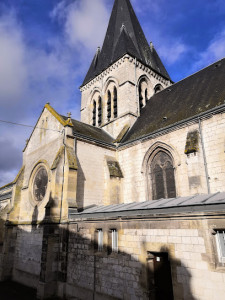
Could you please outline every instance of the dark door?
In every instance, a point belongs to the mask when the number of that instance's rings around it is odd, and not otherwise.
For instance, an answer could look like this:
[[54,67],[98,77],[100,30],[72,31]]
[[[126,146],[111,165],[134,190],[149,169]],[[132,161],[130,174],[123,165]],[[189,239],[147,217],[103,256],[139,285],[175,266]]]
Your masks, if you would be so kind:
[[[173,292],[172,283],[171,270],[170,263],[168,257],[168,253],[151,253],[152,258],[151,261],[152,266],[150,272],[152,272],[152,274],[148,277],[152,279],[151,280],[150,284],[151,288],[150,295],[150,299],[161,300],[173,300]],[[153,294],[151,299],[151,296],[151,295],[154,289],[154,297]]]

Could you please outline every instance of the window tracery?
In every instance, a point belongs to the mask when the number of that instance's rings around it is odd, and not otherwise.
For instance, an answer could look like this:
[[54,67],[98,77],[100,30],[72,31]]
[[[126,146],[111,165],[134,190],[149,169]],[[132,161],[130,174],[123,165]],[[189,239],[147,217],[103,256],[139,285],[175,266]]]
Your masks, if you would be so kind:
[[152,191],[153,195],[152,196],[153,200],[155,200],[163,198],[172,198],[176,197],[176,191],[175,180],[173,162],[171,157],[165,152],[160,150],[155,156],[151,162],[150,165],[150,172],[152,184]]

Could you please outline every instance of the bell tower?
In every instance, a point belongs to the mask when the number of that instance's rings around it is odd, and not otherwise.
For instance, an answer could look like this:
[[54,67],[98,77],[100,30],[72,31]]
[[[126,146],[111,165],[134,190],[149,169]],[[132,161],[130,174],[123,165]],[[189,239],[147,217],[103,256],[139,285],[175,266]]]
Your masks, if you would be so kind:
[[107,31],[102,48],[98,48],[86,76],[80,89],[82,94],[81,105],[81,121],[94,126],[100,127],[116,138],[125,126],[131,127],[140,115],[144,106],[148,104],[149,100],[153,94],[169,86],[172,82],[152,43],[148,44],[142,29],[129,0],[115,0]]

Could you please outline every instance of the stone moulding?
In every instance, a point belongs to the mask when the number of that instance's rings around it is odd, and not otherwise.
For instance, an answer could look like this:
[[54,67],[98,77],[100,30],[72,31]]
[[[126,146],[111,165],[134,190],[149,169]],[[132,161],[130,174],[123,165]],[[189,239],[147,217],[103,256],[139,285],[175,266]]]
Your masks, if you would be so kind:
[[24,170],[25,166],[22,166],[17,175],[15,179],[13,179],[15,180],[1,187],[0,186],[0,190],[4,190],[2,189],[7,188],[14,185],[18,180],[19,177]]
[[125,135],[128,131],[130,127],[128,124],[126,124],[121,131],[114,142],[115,143],[120,143]]
[[97,81],[98,81],[105,76],[109,74],[116,68],[120,67],[118,66],[125,62],[126,58],[127,59],[132,63],[135,65],[136,62],[136,67],[137,67],[145,71],[149,74],[154,77],[157,77],[158,80],[167,86],[171,84],[171,81],[167,80],[160,75],[155,71],[150,68],[151,67],[146,66],[140,62],[135,60],[133,57],[128,54],[125,54],[125,55],[112,65],[105,70],[101,72],[98,76],[90,81],[85,85],[80,87],[80,91],[82,92],[85,90],[86,90],[92,86]]
[[76,156],[73,148],[66,146],[67,157],[68,161],[69,169],[76,170],[78,169],[78,165]]
[[187,154],[194,153],[199,151],[199,131],[197,130],[192,131],[188,132],[186,140],[185,150],[185,154]]
[[110,177],[124,178],[123,177],[123,176],[122,172],[120,168],[120,166],[118,162],[114,160],[107,160],[107,164],[109,172]]
[[[76,170],[78,169],[78,165],[76,156],[74,152],[74,149],[70,147],[66,146],[66,152],[68,161],[69,169]],[[65,146],[61,146],[57,153],[53,163],[51,167],[51,170],[55,170],[57,167],[60,161],[63,156],[65,148]]]
[[51,167],[51,170],[55,170],[56,169],[63,154],[64,148],[64,146],[61,146],[57,153],[53,163]]
[[73,125],[69,117],[66,121],[49,105],[51,104],[47,103],[44,107],[60,122],[64,127],[69,126],[73,127]]

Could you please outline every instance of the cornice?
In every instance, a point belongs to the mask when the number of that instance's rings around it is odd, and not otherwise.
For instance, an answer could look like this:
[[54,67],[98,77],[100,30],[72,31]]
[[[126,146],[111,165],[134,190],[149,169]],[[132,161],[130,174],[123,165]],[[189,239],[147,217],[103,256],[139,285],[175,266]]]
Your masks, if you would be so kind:
[[170,86],[172,82],[170,80],[166,79],[158,73],[146,65],[138,61],[134,58],[128,54],[126,54],[116,62],[110,66],[93,79],[90,81],[85,85],[80,87],[80,91],[82,92],[89,89],[90,87],[91,89],[96,82],[101,82],[105,76],[111,75],[110,74],[111,72],[116,69],[122,64],[124,64],[127,60],[134,65],[136,64],[136,67],[144,71],[148,74],[154,78],[155,78],[166,86]]

